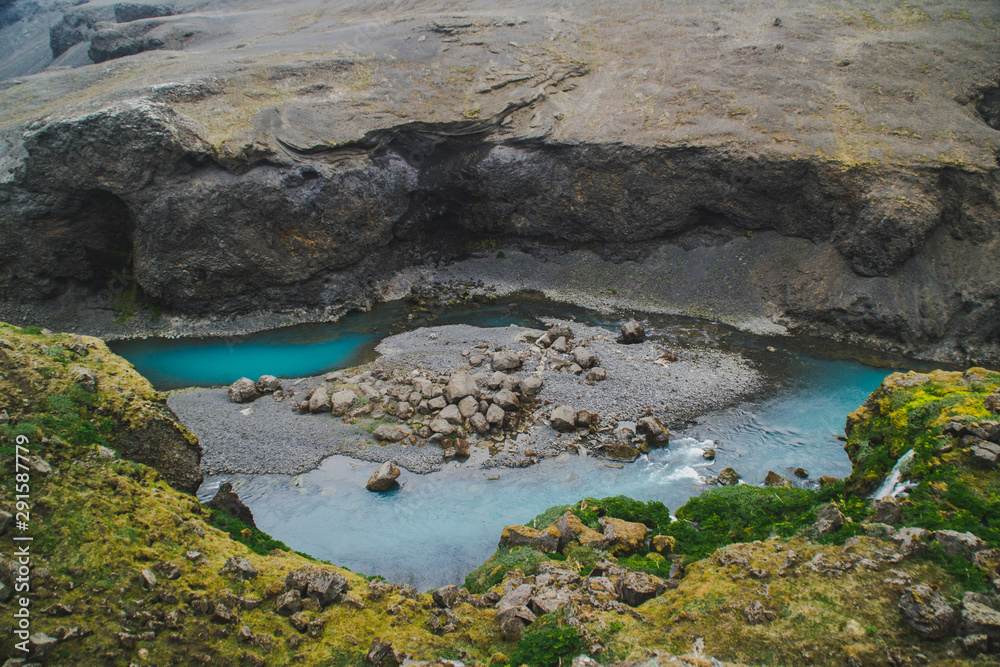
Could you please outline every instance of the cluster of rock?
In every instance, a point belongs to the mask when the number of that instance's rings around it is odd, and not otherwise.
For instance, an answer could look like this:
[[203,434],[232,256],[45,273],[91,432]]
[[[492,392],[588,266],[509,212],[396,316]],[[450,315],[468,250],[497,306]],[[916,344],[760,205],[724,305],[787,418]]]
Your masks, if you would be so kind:
[[[276,593],[274,609],[278,615],[288,618],[289,624],[301,635],[307,634],[315,638],[321,636],[324,626],[321,612],[330,605],[340,602],[357,607],[364,604],[349,593],[350,587],[347,578],[331,570],[308,566],[290,571],[285,578],[283,589]],[[237,625],[240,618],[239,610],[256,609],[263,604],[262,600],[236,595],[227,589],[210,599],[192,596],[189,604],[191,612],[196,615],[211,616],[211,622],[222,625]],[[255,579],[259,573],[247,559],[240,557],[230,557],[220,572],[239,582]],[[267,633],[255,632],[248,625],[243,625],[236,634],[238,643],[252,644],[268,653],[276,644],[275,638]],[[199,553],[189,553],[189,558],[202,559]],[[269,589],[268,598],[273,593]]]
[[669,444],[669,429],[657,418],[648,414],[636,422],[635,432],[628,428],[620,428],[616,431],[614,440],[605,442],[597,448],[596,453],[606,458],[619,461],[635,461],[640,455],[648,453],[651,448],[665,447]]
[[[542,563],[537,576],[527,577],[516,570],[505,579],[502,596],[497,603],[497,620],[506,638],[512,641],[519,639],[525,627],[542,614],[568,606],[572,620],[574,609],[583,606],[629,613],[623,606],[635,607],[676,585],[685,572],[680,557],[672,554],[675,539],[670,536],[657,535],[649,539],[649,530],[645,525],[610,517],[600,517],[601,533],[589,527],[569,510],[562,517],[543,530],[525,526],[506,526],[499,542],[500,547],[528,547],[547,553],[563,552],[571,543],[606,551],[618,557],[636,554],[650,547],[657,558],[673,560],[669,579],[629,569],[607,560],[600,561],[588,577],[583,577],[574,569],[556,563]],[[590,636],[581,623],[578,627],[584,637]],[[591,639],[599,645],[599,640],[591,635]]]
[[[966,591],[959,609],[953,608],[935,588],[923,583],[913,584],[909,576],[899,570],[889,570],[893,576],[886,579],[886,583],[906,586],[899,600],[899,609],[903,622],[923,639],[936,640],[954,636],[962,637],[965,648],[972,655],[983,653],[1000,653],[1000,600],[994,597]],[[934,546],[950,558],[966,560],[978,570],[993,575],[993,590],[1000,590],[1000,549],[993,549],[973,533],[942,530],[933,531],[915,527],[895,528],[888,524],[899,522],[902,508],[896,499],[888,497],[875,502],[876,516],[874,522],[865,524],[866,534],[896,543],[896,549],[883,554],[876,552],[877,560],[852,556],[847,563],[805,563],[815,570],[831,576],[857,565],[876,570],[884,563],[895,564],[908,557],[921,555]],[[830,504],[821,509],[814,530],[819,537],[839,530],[846,520],[835,505]],[[779,575],[798,564],[793,551]],[[844,552],[860,539],[855,537],[845,543]]]
[[967,591],[957,609],[952,607],[936,588],[925,584],[916,584],[905,589],[899,600],[899,610],[904,623],[923,639],[938,640],[955,636],[961,637],[966,652],[973,656],[985,653],[1000,654],[1000,601],[995,597]]
[[281,381],[276,377],[272,375],[262,375],[257,382],[245,377],[240,378],[231,385],[229,391],[230,400],[236,403],[249,403],[259,398],[265,394],[276,394],[280,399],[282,388]]
[[[950,437],[952,444],[939,449],[942,454],[957,448],[968,450],[973,462],[977,467],[985,469],[995,469],[1000,461],[1000,422],[984,420],[966,423],[961,418],[955,418],[945,424],[942,430],[943,435]],[[990,398],[992,395],[987,397],[987,402]]]
[[585,380],[592,382],[604,381],[607,377],[606,370],[600,366],[600,361],[587,346],[575,340],[573,330],[568,325],[558,325],[551,328],[542,336],[535,341],[535,345],[542,350],[540,363],[535,369],[540,370],[547,368],[554,371],[563,371],[578,375],[585,373]]

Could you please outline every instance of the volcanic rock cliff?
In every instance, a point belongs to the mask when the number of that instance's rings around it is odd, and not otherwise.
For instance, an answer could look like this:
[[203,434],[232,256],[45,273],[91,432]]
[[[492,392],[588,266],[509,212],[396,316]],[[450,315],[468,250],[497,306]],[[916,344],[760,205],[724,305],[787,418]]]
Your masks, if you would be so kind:
[[486,247],[521,250],[536,261],[579,266],[580,284],[595,293],[616,285],[594,274],[628,275],[630,284],[617,286],[623,304],[736,319],[764,318],[806,331],[862,341],[928,358],[1000,363],[1000,255],[996,243],[1000,214],[999,9],[994,3],[860,2],[839,9],[800,1],[772,11],[750,3],[526,3],[514,11],[470,1],[444,13],[432,3],[264,3],[229,1],[133,6],[96,1],[61,12],[56,4],[14,2],[2,8],[0,42],[10,55],[0,95],[0,253],[5,317],[46,322],[63,313],[106,306],[108,282],[126,284],[144,300],[177,316],[309,308],[386,298],[395,271],[475,256]]

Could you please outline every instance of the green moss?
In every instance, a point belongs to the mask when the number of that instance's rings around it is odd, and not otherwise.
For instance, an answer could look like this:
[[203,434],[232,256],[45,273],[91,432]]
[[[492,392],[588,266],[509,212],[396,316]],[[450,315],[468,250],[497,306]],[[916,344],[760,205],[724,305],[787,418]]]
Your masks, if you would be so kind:
[[561,667],[583,652],[583,642],[578,631],[567,623],[563,614],[555,612],[543,616],[530,625],[510,656],[509,664],[513,666],[528,665],[532,667]]
[[625,496],[616,496],[602,499],[587,498],[573,507],[573,512],[580,518],[583,523],[596,530],[600,530],[599,517],[607,516],[646,525],[654,534],[660,532],[671,524],[671,519],[669,510],[662,502],[656,501],[645,502],[632,499]]
[[550,560],[549,556],[539,551],[526,547],[500,548],[482,565],[466,576],[465,587],[472,593],[482,593],[502,581],[505,575],[511,570],[519,569],[526,575],[534,574],[541,563]]
[[789,536],[814,523],[816,511],[820,501],[816,492],[800,489],[765,488],[739,485],[714,490],[693,498],[677,511],[678,521],[666,527],[662,533],[674,536],[676,540],[675,551],[691,558],[701,558],[730,543],[765,539],[772,535]]
[[259,529],[249,526],[237,518],[218,510],[212,510],[208,517],[207,522],[211,525],[229,534],[232,539],[244,544],[257,554],[266,555],[275,549],[290,552],[290,548],[280,541],[274,539]]

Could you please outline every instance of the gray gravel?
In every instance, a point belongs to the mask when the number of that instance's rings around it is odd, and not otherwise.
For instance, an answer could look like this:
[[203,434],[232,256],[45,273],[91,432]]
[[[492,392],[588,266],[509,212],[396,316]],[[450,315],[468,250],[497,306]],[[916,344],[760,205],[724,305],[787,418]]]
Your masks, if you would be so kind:
[[[615,429],[651,412],[672,428],[707,412],[736,403],[764,387],[764,379],[742,355],[705,348],[677,349],[678,362],[656,362],[665,349],[657,341],[625,346],[614,342],[615,331],[565,322],[573,328],[577,344],[587,345],[607,371],[607,381],[591,383],[576,375],[539,365],[547,352],[532,343],[544,332],[521,327],[491,328],[455,325],[419,329],[387,338],[378,347],[380,359],[350,372],[360,374],[367,371],[401,378],[417,368],[433,377],[461,369],[473,373],[481,388],[492,373],[489,358],[479,368],[472,368],[463,352],[474,351],[474,345],[488,343],[491,349],[513,349],[526,359],[517,377],[537,374],[544,382],[536,411],[522,422],[522,434],[500,438],[471,438],[474,456],[465,464],[483,467],[521,467],[568,450],[586,454],[603,442],[616,438]],[[356,426],[329,414],[301,415],[291,410],[292,402],[267,395],[248,405],[230,403],[226,389],[199,389],[174,392],[167,403],[189,429],[199,436],[205,451],[202,463],[206,473],[297,474],[313,469],[327,456],[337,453],[372,462],[392,461],[414,473],[432,472],[445,464],[438,444],[377,443],[361,425],[373,423],[362,418]],[[552,408],[561,404],[601,414],[601,428],[598,434],[559,434],[547,424]],[[320,377],[283,381],[284,393],[304,392],[324,382]]]

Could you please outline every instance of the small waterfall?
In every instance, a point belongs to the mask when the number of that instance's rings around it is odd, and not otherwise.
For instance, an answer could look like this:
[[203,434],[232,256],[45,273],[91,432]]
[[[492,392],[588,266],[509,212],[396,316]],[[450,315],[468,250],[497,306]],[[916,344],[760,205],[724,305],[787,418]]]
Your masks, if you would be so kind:
[[897,497],[899,494],[913,486],[910,482],[899,483],[899,481],[903,467],[911,461],[915,452],[911,449],[901,456],[881,486],[875,492],[871,497],[873,499],[881,499],[888,496]]

